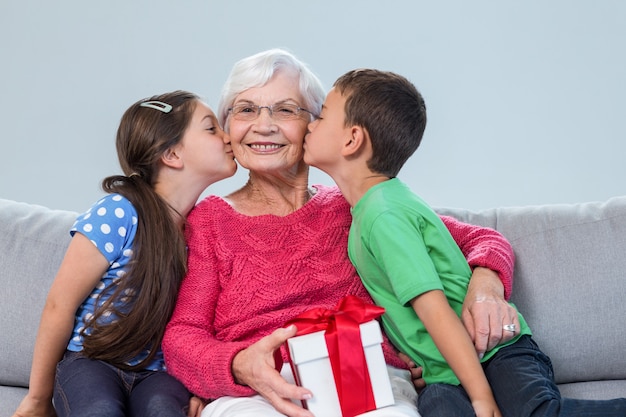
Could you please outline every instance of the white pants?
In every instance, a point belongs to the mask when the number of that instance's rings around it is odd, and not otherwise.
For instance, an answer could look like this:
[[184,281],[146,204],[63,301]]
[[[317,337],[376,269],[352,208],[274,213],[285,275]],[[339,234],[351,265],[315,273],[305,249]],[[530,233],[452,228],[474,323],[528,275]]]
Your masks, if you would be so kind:
[[[202,412],[202,417],[284,417],[284,415],[275,410],[273,406],[260,395],[256,395],[249,397],[234,397],[226,396],[215,400],[206,406]],[[409,371],[387,366],[395,402],[395,405],[375,410],[362,414],[363,417],[420,417],[417,408],[417,394],[411,379]],[[280,374],[290,383],[294,383],[292,372],[289,364],[284,364]]]

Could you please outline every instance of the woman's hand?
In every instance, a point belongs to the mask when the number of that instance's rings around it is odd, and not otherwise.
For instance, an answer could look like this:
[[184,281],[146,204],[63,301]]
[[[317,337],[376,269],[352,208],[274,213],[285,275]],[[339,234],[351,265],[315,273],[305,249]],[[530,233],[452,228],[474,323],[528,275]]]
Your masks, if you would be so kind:
[[[461,318],[474,344],[480,359],[484,356],[485,352],[499,344],[510,340],[520,332],[520,326],[517,311],[504,299],[504,288],[496,272],[482,267],[474,268],[463,305]],[[515,332],[504,330],[504,325],[515,324]]]
[[312,413],[292,402],[292,399],[298,401],[312,398],[311,392],[304,388],[288,383],[275,368],[274,352],[279,349],[288,338],[295,336],[297,329],[294,325],[277,330],[238,353],[234,358],[232,364],[232,370],[235,381],[239,384],[248,386],[253,389],[273,405],[277,411],[291,417],[313,417]]

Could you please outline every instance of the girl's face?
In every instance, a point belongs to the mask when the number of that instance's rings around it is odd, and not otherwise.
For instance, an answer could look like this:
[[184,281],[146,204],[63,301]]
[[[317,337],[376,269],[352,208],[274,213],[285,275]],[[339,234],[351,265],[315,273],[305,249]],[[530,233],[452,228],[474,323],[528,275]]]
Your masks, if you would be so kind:
[[[231,112],[228,117],[229,129],[234,154],[239,164],[253,172],[262,174],[269,173],[284,175],[297,172],[303,165],[303,141],[311,115],[305,111],[301,111],[298,117],[286,120],[278,119],[270,114],[270,110],[264,107],[256,117],[251,120],[240,120]],[[298,76],[290,72],[278,71],[264,86],[251,88],[239,94],[232,105],[247,104],[254,108],[254,106],[276,106],[282,104],[288,104],[302,106],[304,101],[300,93]]]
[[232,150],[229,136],[221,129],[213,112],[205,103],[198,101],[191,119],[177,150],[183,159],[185,165],[199,181],[207,182],[206,186],[235,174],[237,167]]

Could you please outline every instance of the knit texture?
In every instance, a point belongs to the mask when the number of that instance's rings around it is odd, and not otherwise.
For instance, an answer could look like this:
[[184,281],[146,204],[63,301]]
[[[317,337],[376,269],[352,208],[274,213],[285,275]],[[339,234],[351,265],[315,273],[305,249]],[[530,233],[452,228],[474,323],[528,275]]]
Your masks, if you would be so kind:
[[[210,196],[199,203],[190,213],[186,230],[189,249],[188,273],[182,285],[175,311],[166,331],[163,347],[168,372],[180,380],[195,394],[204,398],[216,398],[227,395],[246,396],[255,394],[250,388],[236,384],[231,373],[232,358],[241,350],[272,332],[303,311],[318,307],[332,309],[345,295],[355,295],[373,303],[347,256],[347,237],[351,221],[350,208],[337,187],[315,186],[317,192],[309,202],[296,212],[284,217],[266,215],[250,217],[237,213],[222,197]],[[443,218],[455,238],[462,237],[459,245],[473,266],[485,266],[498,271],[509,290],[512,282],[513,253],[510,246],[502,236],[493,230],[462,224],[452,218]],[[406,367],[385,337],[383,349],[387,363],[399,367]],[[288,361],[286,351],[282,349],[283,361]]]

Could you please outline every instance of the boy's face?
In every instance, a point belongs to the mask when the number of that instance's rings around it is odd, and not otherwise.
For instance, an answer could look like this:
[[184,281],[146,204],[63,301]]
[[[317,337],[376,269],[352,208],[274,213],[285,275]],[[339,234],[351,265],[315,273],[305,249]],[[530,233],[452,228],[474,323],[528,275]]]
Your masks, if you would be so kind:
[[341,150],[342,146],[345,142],[350,140],[350,129],[345,126],[345,115],[344,110],[346,99],[334,88],[328,93],[319,118],[308,124],[309,133],[305,136],[304,147],[304,160],[308,165],[316,167],[331,175],[334,167],[341,158]]

